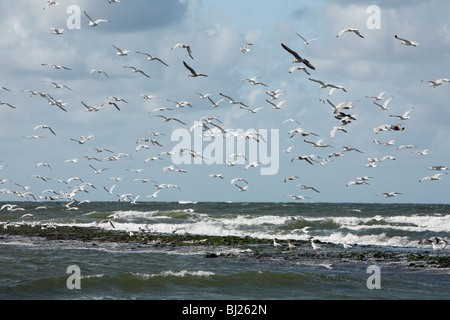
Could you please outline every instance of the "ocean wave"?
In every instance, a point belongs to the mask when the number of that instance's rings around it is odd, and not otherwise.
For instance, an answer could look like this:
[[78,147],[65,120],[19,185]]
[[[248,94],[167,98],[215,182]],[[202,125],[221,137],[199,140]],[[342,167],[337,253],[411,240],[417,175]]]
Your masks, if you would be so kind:
[[146,273],[141,273],[131,272],[130,274],[134,277],[141,280],[147,280],[151,278],[158,277],[184,277],[188,276],[197,277],[209,277],[215,275],[215,273],[210,271],[205,271],[201,270],[197,271],[192,271],[184,270],[178,271],[166,270],[168,271],[163,271],[158,273],[154,273],[150,274]]

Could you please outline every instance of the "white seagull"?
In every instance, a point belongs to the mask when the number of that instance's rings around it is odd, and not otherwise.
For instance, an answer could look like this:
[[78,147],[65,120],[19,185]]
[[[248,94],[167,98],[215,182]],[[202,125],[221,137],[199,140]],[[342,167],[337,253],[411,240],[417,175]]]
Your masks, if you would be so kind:
[[414,109],[413,106],[412,108],[404,113],[402,113],[404,114],[399,116],[397,115],[390,115],[390,117],[395,117],[399,119],[400,120],[406,120],[410,119],[409,113]]
[[305,67],[301,66],[294,66],[289,69],[289,73],[293,73],[296,70],[303,70],[306,74],[310,75],[310,74]]
[[340,89],[344,91],[345,92],[347,92],[345,88],[344,87],[332,84],[324,83],[323,81],[310,78],[308,78],[309,80],[320,84],[320,88],[324,88],[331,87],[332,89],[330,91],[329,95],[331,95],[332,91],[334,91],[336,89]]
[[48,0],[44,8],[43,8],[44,10],[53,5],[58,5],[61,3],[52,0]]
[[248,47],[254,44],[250,43],[246,43],[243,48],[240,48],[241,52],[243,53],[251,51],[250,47]]
[[309,45],[311,41],[318,40],[318,38],[314,38],[314,39],[307,40],[299,34],[297,33],[296,33],[303,41],[305,45]]
[[419,42],[417,41],[412,41],[404,39],[401,38],[396,35],[395,34],[394,38],[400,40],[401,42],[399,43],[407,46],[418,46],[419,44]]
[[54,34],[59,35],[63,34],[64,30],[63,28],[49,28],[51,29],[51,33]]
[[388,110],[387,106],[392,99],[394,97],[391,97],[384,101],[384,103],[382,105],[380,104],[376,101],[374,101],[374,104],[378,106],[380,110]]
[[438,173],[432,176],[424,177],[418,181],[421,182],[425,180],[435,181],[440,180],[441,180],[440,176],[444,173]]
[[123,50],[113,45],[112,45],[117,51],[116,55],[117,54],[119,56],[127,56],[128,54],[129,53],[133,52],[133,51],[125,49],[126,50]]
[[43,125],[38,125],[34,127],[33,131],[39,128],[47,129],[50,130],[53,135],[57,135],[56,134],[52,129],[50,126],[42,124]]
[[339,37],[344,33],[348,32],[352,32],[359,36],[360,38],[364,38],[365,37],[361,35],[358,29],[352,28],[346,28],[341,30],[340,30],[336,37],[338,38]]
[[90,73],[91,74],[95,72],[99,73],[103,73],[108,79],[109,77],[106,72],[100,69],[97,69],[95,68],[91,70]]
[[94,21],[86,12],[85,10],[84,13],[89,20],[90,21],[89,23],[89,27],[93,27],[98,26],[100,22],[111,22],[110,20],[102,19],[98,19]]
[[132,69],[133,73],[140,73],[148,78],[150,78],[150,76],[148,76],[145,72],[141,70],[136,68],[137,67],[129,66],[123,66],[123,68],[127,68]]
[[185,48],[187,50],[188,54],[191,58],[192,59],[194,59],[192,55],[191,49],[189,45],[180,43],[178,43],[174,45],[171,49],[172,50],[179,47],[181,48]]
[[149,61],[154,61],[154,60],[158,61],[163,64],[167,66],[169,66],[168,64],[163,61],[159,58],[152,55],[144,52],[136,51],[136,53],[145,55],[149,58],[146,59]]

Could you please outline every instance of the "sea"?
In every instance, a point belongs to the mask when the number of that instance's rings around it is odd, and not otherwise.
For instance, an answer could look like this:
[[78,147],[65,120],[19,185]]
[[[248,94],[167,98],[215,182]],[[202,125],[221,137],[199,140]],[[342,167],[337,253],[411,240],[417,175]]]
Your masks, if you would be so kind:
[[[450,300],[450,268],[418,267],[407,262],[397,263],[370,261],[326,260],[304,259],[287,248],[288,241],[319,240],[324,252],[379,250],[386,252],[411,252],[430,255],[449,256],[450,247],[435,253],[430,245],[419,244],[420,239],[432,236],[450,237],[450,205],[434,204],[298,203],[252,203],[179,201],[175,202],[93,202],[74,204],[68,208],[56,202],[14,202],[19,210],[13,211],[4,209],[0,211],[0,229],[5,223],[92,227],[136,233],[140,229],[153,234],[186,234],[210,236],[238,236],[275,240],[285,247],[280,249],[268,243],[264,256],[254,256],[252,245],[220,246],[165,246],[148,244],[87,242],[75,240],[48,240],[22,236],[2,235],[0,239],[0,300],[148,300],[207,301],[337,300]],[[299,245],[294,251],[314,251],[312,247]],[[97,222],[109,219],[113,224]],[[348,249],[343,248],[344,243],[353,245]],[[206,255],[211,253],[215,254],[213,259]]]

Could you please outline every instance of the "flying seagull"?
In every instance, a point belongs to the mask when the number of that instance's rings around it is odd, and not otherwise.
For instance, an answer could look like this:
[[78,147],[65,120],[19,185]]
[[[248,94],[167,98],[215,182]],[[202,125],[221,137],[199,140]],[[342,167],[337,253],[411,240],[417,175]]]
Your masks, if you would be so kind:
[[61,3],[52,0],[48,0],[44,8],[43,8],[44,10],[53,5],[58,5]]
[[50,126],[46,125],[38,125],[34,127],[33,131],[39,128],[47,129],[51,131],[52,134],[56,135],[56,134],[52,129]]
[[420,44],[416,41],[412,41],[404,39],[401,38],[396,35],[395,34],[394,38],[400,40],[401,42],[401,44],[409,46],[417,46]]
[[344,33],[347,32],[352,32],[359,36],[359,37],[363,38],[365,37],[361,35],[358,29],[352,28],[345,28],[347,29],[343,29],[340,31],[339,32],[336,37],[338,38],[339,37]]
[[144,72],[143,71],[132,66],[123,66],[123,68],[127,68],[132,69],[133,73],[140,73],[148,78],[150,78],[150,76],[149,76]]
[[189,77],[200,77],[198,76],[208,77],[207,75],[199,73],[196,73],[194,69],[188,65],[184,60],[183,62],[184,66],[191,72],[189,75]]
[[112,45],[117,51],[116,55],[117,54],[119,56],[127,56],[128,54],[129,53],[134,51],[128,50],[123,50],[113,45]]
[[241,52],[243,53],[251,51],[250,47],[248,47],[254,44],[250,43],[246,43],[243,48],[240,48]]
[[152,61],[156,60],[163,64],[167,66],[170,66],[163,61],[157,57],[154,56],[150,54],[144,52],[136,51],[136,53],[145,55],[149,58],[147,58],[148,61]]
[[294,66],[289,69],[289,73],[293,73],[296,70],[303,70],[306,74],[310,75],[310,74],[305,67],[301,66]]
[[85,10],[84,13],[89,20],[90,21],[89,23],[89,27],[93,27],[98,26],[100,22],[111,22],[110,20],[102,19],[98,19],[94,21],[86,12]]
[[304,42],[305,45],[309,45],[311,41],[318,40],[317,38],[311,39],[312,40],[307,40],[299,34],[297,33],[296,33]]
[[95,68],[91,70],[90,73],[91,74],[95,72],[99,73],[103,73],[108,79],[109,77],[106,72],[100,69],[97,69]]
[[192,60],[193,59],[194,59],[192,55],[191,49],[189,45],[184,44],[180,43],[178,43],[174,45],[171,49],[172,50],[179,47],[184,48],[186,49],[188,53]]
[[310,64],[310,62],[306,59],[301,58],[298,53],[288,47],[282,43],[281,42],[281,46],[287,51],[294,56],[295,59],[294,59],[293,63],[303,63],[311,69],[315,70],[315,68],[314,66]]
[[[329,87],[333,88],[330,90],[336,89],[340,89],[344,91],[345,92],[347,92],[345,88],[344,87],[332,84],[324,83],[323,81],[310,78],[307,78],[311,81],[316,82],[320,84],[320,88],[325,88]],[[331,95],[332,91],[330,91],[329,95]]]
[[44,64],[40,64],[44,66],[48,65],[51,66],[55,69],[59,70],[60,69],[71,70],[71,69],[61,65],[47,64],[46,64],[42,63]]
[[164,116],[162,115],[157,115],[155,116],[163,118],[165,122],[168,122],[172,120],[179,122],[185,125],[187,124],[178,119]]

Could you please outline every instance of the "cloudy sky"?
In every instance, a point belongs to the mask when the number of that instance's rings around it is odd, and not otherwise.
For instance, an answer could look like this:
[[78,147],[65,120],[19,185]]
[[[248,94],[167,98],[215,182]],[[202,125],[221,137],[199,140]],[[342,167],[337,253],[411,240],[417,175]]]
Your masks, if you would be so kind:
[[[248,0],[244,1],[126,0],[111,4],[106,0],[64,0],[43,10],[47,1],[18,1],[0,3],[2,35],[1,39],[0,84],[0,100],[13,106],[0,105],[0,180],[7,179],[1,185],[0,201],[24,200],[5,190],[24,192],[20,186],[29,186],[28,191],[37,196],[53,195],[48,188],[61,194],[82,185],[88,192],[78,191],[74,199],[107,200],[116,201],[121,194],[141,195],[138,201],[292,201],[291,194],[309,197],[305,201],[330,202],[399,202],[448,203],[450,177],[443,171],[440,181],[418,180],[439,172],[429,170],[429,166],[449,166],[450,146],[449,106],[450,84],[445,82],[434,89],[422,81],[449,78],[450,4],[444,1],[288,1]],[[175,164],[171,156],[161,155],[162,160],[144,161],[164,151],[170,151],[180,143],[171,136],[182,128],[186,133],[195,122],[206,116],[218,117],[215,123],[225,129],[268,133],[264,142],[254,143],[246,140],[246,155],[251,159],[250,145],[265,149],[277,170],[276,174],[262,176],[261,169],[270,166],[262,163],[257,167],[244,168],[247,163],[230,166],[226,164],[228,150],[223,136],[205,141],[198,151],[206,151],[223,143],[222,164]],[[335,105],[354,101],[354,108],[343,111],[356,117],[332,138],[330,132],[333,127],[341,125],[327,99]],[[281,47],[282,42],[313,63],[315,70],[289,72],[294,57]],[[220,92],[242,102],[252,109],[262,108],[254,114],[224,100],[215,109],[207,99],[201,99],[197,93],[210,94],[214,101],[221,99]],[[121,111],[107,104],[97,112],[88,112],[81,102],[91,106],[101,106],[110,96],[121,97],[129,103],[116,102]],[[113,45],[123,49],[148,53],[163,60],[168,66],[156,61],[147,61],[146,56],[131,52],[126,56],[117,56]],[[369,97],[385,91],[383,102],[392,97],[387,110],[380,110]],[[286,100],[280,109],[273,109],[266,91],[280,89],[282,93],[275,103]],[[338,89],[331,94],[309,78],[343,86],[347,92]],[[383,131],[375,134],[374,127],[402,123],[405,131]],[[250,185],[244,193],[229,182],[235,178],[244,178]],[[162,189],[155,198],[148,198],[156,189],[152,181],[180,186]],[[99,18],[111,20],[90,28],[84,10],[95,20]],[[207,77],[190,78],[183,61]],[[363,175],[372,177],[366,185],[345,185]],[[291,136],[290,131],[299,127],[318,136]],[[376,163],[376,167],[367,168],[368,158],[381,158],[392,155],[396,160],[387,159]],[[402,45],[393,35],[420,42],[416,47]],[[75,176],[94,185],[95,189],[76,180],[68,184],[57,182]],[[358,28],[364,39],[351,32],[335,37],[343,28]],[[305,155],[315,155],[313,165],[291,158]],[[321,139],[332,147],[317,148],[303,140],[314,141]],[[64,111],[47,101],[49,96],[66,103]],[[194,59],[182,48],[170,49],[177,43],[189,44]],[[329,156],[342,151],[344,146],[353,147],[363,152],[349,151],[338,157]],[[192,107],[178,108],[169,100],[190,102]],[[412,108],[409,120],[400,120],[390,115],[401,115]],[[188,172],[163,172],[163,168],[172,165]],[[379,193],[396,191],[403,194],[387,199]],[[72,70],[57,70],[41,64],[64,65]],[[179,119],[187,125],[174,121],[165,122],[158,114]],[[124,67],[133,66],[144,71],[149,78]],[[57,135],[45,129],[32,129],[41,124],[49,125]],[[64,28],[63,35],[52,34],[49,28]],[[315,187],[320,193],[299,188],[301,184]],[[141,138],[156,139],[162,147],[147,141],[136,142]],[[127,153],[114,162],[106,158],[120,153]],[[306,46],[297,33],[308,39],[318,38]],[[253,77],[267,86],[241,80]],[[239,50],[247,43],[252,43],[249,53]],[[106,148],[114,152],[98,153],[92,148]],[[90,135],[95,136],[82,144],[75,141]],[[65,85],[71,89],[53,87],[50,81]],[[104,70],[109,75],[89,72],[95,68]],[[392,145],[375,144],[374,139],[383,142],[393,141]],[[30,94],[30,90],[45,93],[44,97]],[[215,173],[223,175],[224,179],[207,177]],[[110,196],[103,187],[110,188],[117,184]],[[37,167],[37,163],[47,163],[52,167]],[[297,180],[284,182],[289,176],[297,176]],[[143,99],[142,94],[153,95],[153,99]],[[97,174],[91,167],[107,170]],[[158,108],[174,108],[168,111],[153,111]],[[136,151],[139,143],[149,146]],[[154,138],[152,131],[165,134]],[[134,179],[151,179],[145,184]],[[300,123],[282,122],[293,118]],[[291,153],[281,152],[292,145]],[[69,28],[78,22],[81,28]],[[402,144],[414,147],[398,149]],[[264,162],[264,157],[256,157],[256,161]],[[428,149],[424,156],[417,153]],[[135,173],[129,169],[143,169]],[[124,179],[116,182],[111,177]],[[235,182],[243,187],[246,182]]]

